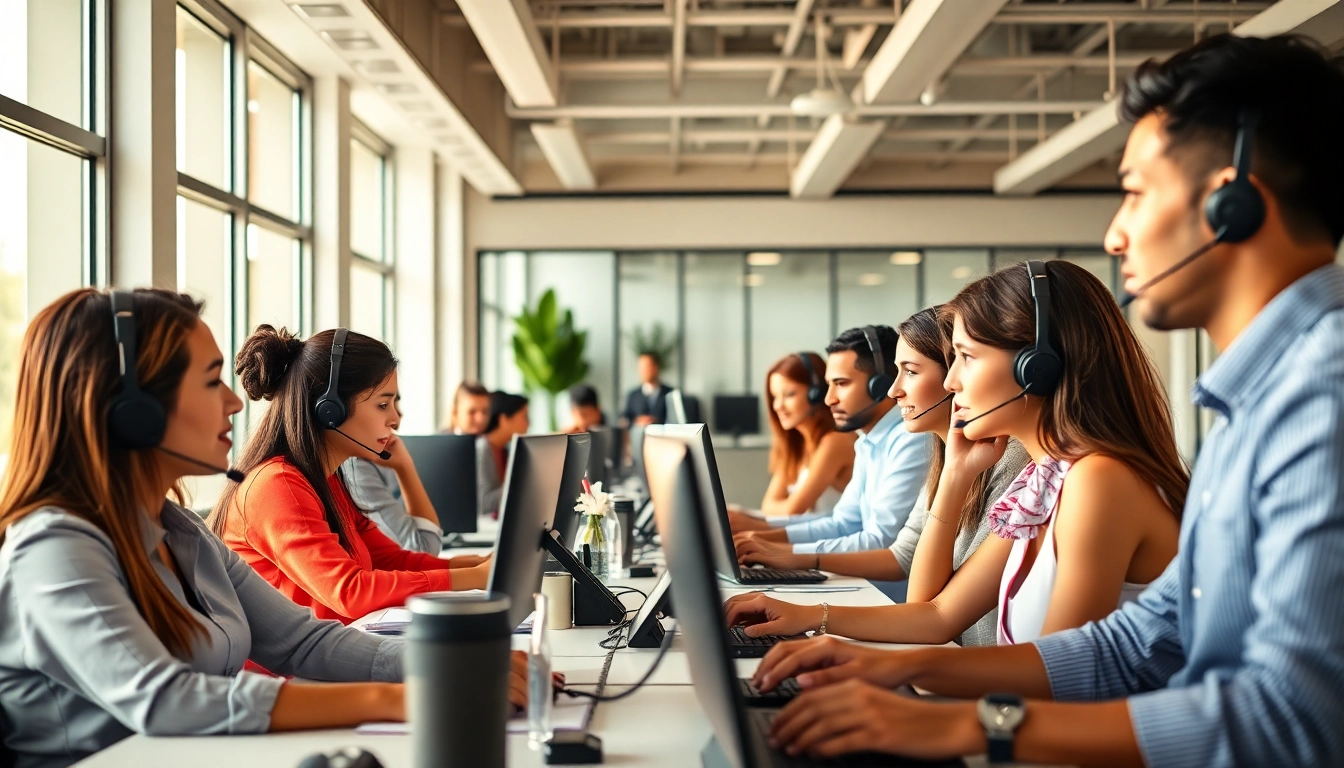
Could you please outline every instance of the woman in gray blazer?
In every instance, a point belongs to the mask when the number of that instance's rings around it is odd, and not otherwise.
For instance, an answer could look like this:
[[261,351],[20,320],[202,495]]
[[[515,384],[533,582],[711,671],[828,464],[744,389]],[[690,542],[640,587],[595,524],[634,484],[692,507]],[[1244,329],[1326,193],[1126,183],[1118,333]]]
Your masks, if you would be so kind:
[[[156,290],[105,293],[85,288],[66,295],[39,313],[26,333],[21,356],[11,460],[0,487],[0,737],[20,768],[69,765],[134,733],[160,735],[225,734],[352,726],[368,720],[404,720],[403,643],[317,619],[267,584],[207,529],[194,513],[164,498],[185,477],[227,465],[232,417],[242,403],[219,379],[224,360],[207,326],[198,320],[201,306],[186,295]],[[516,655],[509,694],[516,704],[525,704],[525,657]],[[333,683],[301,686],[244,668],[250,663],[274,673]]]

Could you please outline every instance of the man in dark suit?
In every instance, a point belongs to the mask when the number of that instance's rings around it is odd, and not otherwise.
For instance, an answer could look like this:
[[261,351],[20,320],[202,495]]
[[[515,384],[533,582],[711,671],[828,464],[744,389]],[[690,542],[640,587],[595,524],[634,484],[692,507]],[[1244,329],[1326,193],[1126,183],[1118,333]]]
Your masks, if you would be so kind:
[[660,382],[661,360],[651,353],[642,353],[638,359],[638,374],[642,384],[630,391],[621,414],[622,420],[627,426],[646,426],[650,424],[662,424],[666,422],[667,412],[666,397],[673,389]]

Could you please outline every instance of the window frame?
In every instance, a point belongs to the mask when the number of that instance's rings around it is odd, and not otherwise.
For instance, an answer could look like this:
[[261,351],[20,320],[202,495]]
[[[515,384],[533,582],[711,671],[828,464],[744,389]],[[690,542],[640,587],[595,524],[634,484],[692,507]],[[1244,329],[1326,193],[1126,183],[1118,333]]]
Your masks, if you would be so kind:
[[[361,144],[380,159],[381,195],[380,208],[381,230],[380,245],[382,252],[380,259],[355,249],[352,242],[350,249],[352,268],[357,267],[380,273],[382,280],[382,318],[381,338],[390,343],[395,333],[394,317],[395,279],[395,194],[394,190],[395,152],[392,145],[380,137],[363,122],[352,116],[350,126],[350,140]],[[351,221],[355,217],[352,204]],[[354,191],[351,184],[351,197]]]

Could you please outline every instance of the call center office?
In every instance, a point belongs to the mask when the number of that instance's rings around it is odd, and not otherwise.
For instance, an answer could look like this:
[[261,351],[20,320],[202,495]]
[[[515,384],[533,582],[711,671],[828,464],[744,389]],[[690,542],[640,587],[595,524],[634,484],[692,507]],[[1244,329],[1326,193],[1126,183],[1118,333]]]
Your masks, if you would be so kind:
[[[609,763],[770,765],[876,751],[898,760],[1159,765],[1327,765],[1341,748],[1338,460],[1340,240],[1344,4],[1323,0],[1229,3],[636,0],[381,0],[311,3],[288,0],[12,0],[0,3],[0,395],[0,762],[22,766],[324,761],[348,746],[385,765],[449,764],[409,736],[354,730],[361,723],[408,720],[404,639],[361,630],[369,616],[426,594],[497,586],[513,459],[546,454],[554,434],[623,429],[609,479],[651,503],[639,552],[657,575],[609,582],[630,615],[660,577],[689,584],[667,647],[607,649],[607,630],[580,626],[550,633],[557,687],[633,694],[593,706],[580,730],[601,739]],[[406,459],[415,438],[454,432],[475,435],[476,486],[497,492],[468,548],[453,547],[436,471]],[[528,702],[525,636],[495,686],[442,699]],[[762,659],[719,659],[713,623],[772,645]],[[404,537],[364,505],[366,482],[386,485],[406,521]],[[824,575],[821,585],[744,586],[759,567]],[[496,736],[512,766],[545,761],[513,724]],[[738,573],[702,585],[689,563],[712,554]],[[518,467],[514,500],[537,491],[542,470]],[[764,712],[748,700],[784,686],[798,695]],[[747,681],[730,696],[706,669]]]

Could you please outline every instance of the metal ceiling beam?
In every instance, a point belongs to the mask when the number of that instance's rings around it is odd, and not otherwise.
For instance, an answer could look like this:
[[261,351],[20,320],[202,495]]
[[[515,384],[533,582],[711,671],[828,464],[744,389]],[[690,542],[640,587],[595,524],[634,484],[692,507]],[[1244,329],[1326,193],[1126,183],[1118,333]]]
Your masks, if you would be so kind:
[[[786,62],[794,55],[802,39],[813,4],[815,0],[797,0],[793,16],[787,29],[784,41],[781,50],[781,58]],[[774,64],[770,79],[767,85],[766,96],[769,100],[777,97],[787,76],[789,69],[794,65],[782,62]]]
[[860,89],[863,103],[914,101],[928,85],[941,79],[981,33],[990,20],[1004,7],[1006,0],[913,0],[903,11],[901,17],[877,51],[864,73]]
[[509,94],[516,103],[532,106],[553,106],[558,103],[557,79],[545,47],[526,0],[458,0],[458,6],[467,19],[475,36]]
[[[557,107],[523,108],[507,103],[505,112],[510,118],[524,120],[587,119],[594,120],[623,119],[714,118],[752,118],[762,115],[785,117],[792,113],[788,104],[713,104],[663,103],[638,105],[626,104],[569,104]],[[1061,101],[948,101],[926,106],[918,103],[862,106],[853,111],[852,117],[929,116],[1000,114],[1068,114],[1092,110],[1102,103],[1098,100],[1065,100]]]
[[[680,132],[680,146],[768,143],[782,143],[791,140],[802,143],[811,141],[818,132],[808,129],[774,129],[770,130],[752,129],[683,129]],[[1003,129],[977,131],[973,128],[896,130],[888,128],[879,139],[883,141],[913,141],[944,142],[966,137],[996,140],[1008,140],[1010,131]],[[676,134],[665,131],[616,131],[587,133],[585,139],[587,146],[610,145],[665,145],[676,140]]]
[[[1065,69],[1106,70],[1109,65],[1108,57],[1071,54],[1039,54],[1022,56],[966,57],[953,66],[948,74],[960,76],[1012,75],[1019,76]],[[684,72],[702,74],[733,74],[756,75],[781,69],[810,69],[815,67],[815,59],[795,56],[786,58],[770,55],[735,55],[719,57],[686,57],[683,62]],[[565,77],[577,79],[646,75],[652,77],[665,76],[668,71],[667,58],[655,56],[618,58],[570,58],[561,60],[559,70]],[[1169,50],[1116,55],[1116,65],[1121,68],[1135,67],[1150,58],[1164,58],[1170,55]],[[489,61],[477,61],[472,68],[476,72],[494,71]],[[838,72],[839,77],[856,77],[854,73]],[[866,58],[856,64],[861,67],[870,63]]]
[[673,29],[672,54],[670,78],[671,82],[671,92],[673,96],[680,96],[685,72],[688,0],[673,0],[673,16],[674,22]]
[[[1115,102],[1111,101],[1097,108],[998,170],[994,177],[994,192],[1001,194],[1033,194],[1053,185],[1122,148],[1130,129],[1120,121]],[[1244,36],[1267,36],[1293,32],[1310,36],[1329,46],[1344,39],[1344,0],[1282,0],[1234,30],[1233,34]]]
[[826,120],[791,173],[790,194],[792,198],[829,198],[845,181],[864,158],[886,128],[885,121],[851,120],[839,114]]

